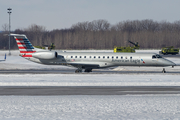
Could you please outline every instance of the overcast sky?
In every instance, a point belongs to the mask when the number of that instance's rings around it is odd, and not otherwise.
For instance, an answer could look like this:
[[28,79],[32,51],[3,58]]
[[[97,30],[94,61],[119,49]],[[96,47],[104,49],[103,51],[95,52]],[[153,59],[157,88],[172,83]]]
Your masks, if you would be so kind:
[[110,24],[115,24],[121,21],[130,20],[136,20],[151,19],[156,21],[160,21],[165,20],[171,22],[175,21],[180,20],[180,0],[0,0],[0,30],[2,30],[2,24],[8,23],[9,17],[8,18],[7,8],[10,7],[12,8],[11,21],[11,29],[14,30],[18,28],[27,28],[29,25],[34,24],[45,26],[47,30],[59,29],[68,28],[72,25],[79,22],[89,21],[89,22],[94,20],[103,19],[107,20]]

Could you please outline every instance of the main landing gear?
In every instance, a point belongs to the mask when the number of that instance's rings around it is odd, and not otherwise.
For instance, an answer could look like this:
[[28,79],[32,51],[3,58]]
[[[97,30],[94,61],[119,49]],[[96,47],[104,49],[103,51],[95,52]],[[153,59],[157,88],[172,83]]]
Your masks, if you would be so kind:
[[85,69],[84,73],[85,72],[92,72],[92,69]]
[[[82,72],[82,68],[77,68],[79,69],[75,70],[75,73],[81,73]],[[92,72],[92,69],[85,69],[84,72]]]
[[166,73],[165,68],[163,68],[162,73]]
[[79,69],[75,70],[75,73],[81,73],[82,72],[82,68],[77,68]]

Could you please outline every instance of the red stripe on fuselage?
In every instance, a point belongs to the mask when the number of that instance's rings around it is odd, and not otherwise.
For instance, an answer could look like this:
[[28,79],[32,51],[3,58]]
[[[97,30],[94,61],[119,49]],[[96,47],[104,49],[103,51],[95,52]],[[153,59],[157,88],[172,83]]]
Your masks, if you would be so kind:
[[33,53],[37,51],[35,51],[20,51],[20,53]]
[[32,57],[32,55],[22,55],[22,57]]

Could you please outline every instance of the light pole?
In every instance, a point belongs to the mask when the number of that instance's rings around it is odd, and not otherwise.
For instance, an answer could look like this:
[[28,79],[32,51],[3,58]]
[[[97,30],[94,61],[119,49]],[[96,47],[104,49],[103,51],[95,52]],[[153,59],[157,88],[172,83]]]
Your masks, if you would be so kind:
[[6,13],[9,13],[9,55],[11,55],[10,48],[10,26],[11,28],[10,21],[10,14],[12,13],[11,10],[13,9],[9,8],[7,10],[9,11]]

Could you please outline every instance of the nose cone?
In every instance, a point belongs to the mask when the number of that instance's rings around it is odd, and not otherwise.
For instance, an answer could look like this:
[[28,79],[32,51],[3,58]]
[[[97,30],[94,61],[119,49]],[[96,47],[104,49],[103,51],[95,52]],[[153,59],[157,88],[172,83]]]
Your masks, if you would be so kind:
[[163,62],[164,65],[167,66],[175,66],[177,65],[173,62],[169,60],[165,59]]

